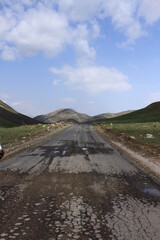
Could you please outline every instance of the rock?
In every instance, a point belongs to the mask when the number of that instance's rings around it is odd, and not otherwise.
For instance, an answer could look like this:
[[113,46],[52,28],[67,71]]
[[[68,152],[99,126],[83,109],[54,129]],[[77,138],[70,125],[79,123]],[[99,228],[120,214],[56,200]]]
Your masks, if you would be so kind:
[[133,140],[137,139],[133,136],[128,137]]
[[146,134],[146,138],[151,139],[149,138],[154,138],[153,134]]

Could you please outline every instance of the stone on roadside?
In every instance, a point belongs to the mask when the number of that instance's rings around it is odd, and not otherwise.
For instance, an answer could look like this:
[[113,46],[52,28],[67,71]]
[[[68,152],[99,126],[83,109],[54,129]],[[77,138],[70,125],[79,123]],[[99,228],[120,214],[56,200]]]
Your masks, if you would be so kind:
[[133,140],[137,139],[133,136],[128,137]]
[[146,138],[150,139],[155,137],[152,135],[154,134],[146,134]]

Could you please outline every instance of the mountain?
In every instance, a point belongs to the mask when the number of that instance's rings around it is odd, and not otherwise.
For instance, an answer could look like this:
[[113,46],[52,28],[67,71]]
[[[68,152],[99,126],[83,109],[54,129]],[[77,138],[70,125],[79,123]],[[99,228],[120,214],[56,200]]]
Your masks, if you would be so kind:
[[89,118],[87,121],[88,122],[92,123],[93,122],[100,121],[116,117],[120,116],[133,112],[132,110],[127,110],[129,111],[125,111],[117,113],[105,113],[94,116]]
[[115,122],[120,123],[124,123],[147,122],[156,122],[156,121],[160,122],[160,100],[159,102],[155,102],[142,109],[134,111],[130,113],[120,116],[112,118],[106,120],[106,122],[110,122],[114,123]]
[[61,109],[51,113],[45,115],[41,115],[34,118],[36,120],[40,122],[51,123],[59,122],[62,121],[67,122],[71,121],[77,123],[84,123],[105,122],[120,122],[124,123],[139,122],[149,122],[160,121],[160,102],[155,102],[144,108],[139,110],[132,111],[132,110],[120,112],[121,113],[106,113],[98,115],[91,117],[85,114],[81,114],[71,109]]
[[23,125],[27,125],[36,124],[39,123],[35,120],[31,118],[19,113],[8,105],[2,101],[0,99],[0,127],[9,127]]
[[69,109],[61,109],[54,112],[48,113],[50,114],[42,115],[38,116],[34,118],[36,120],[41,122],[52,123],[59,122],[61,121],[68,122],[70,121],[80,123],[86,121],[89,117],[89,116],[85,114],[81,114],[73,110],[68,108]]

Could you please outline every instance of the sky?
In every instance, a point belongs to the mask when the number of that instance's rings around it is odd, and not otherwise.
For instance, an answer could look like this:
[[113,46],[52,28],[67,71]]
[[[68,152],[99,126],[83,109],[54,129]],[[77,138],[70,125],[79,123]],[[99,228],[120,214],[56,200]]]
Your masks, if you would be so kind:
[[118,112],[126,110],[133,110],[142,108],[151,103],[156,101],[160,101],[160,0],[75,0],[0,0],[0,99],[8,104],[18,111],[22,113],[33,117],[41,114],[45,114],[61,108],[71,108],[77,111],[91,115],[110,112]]

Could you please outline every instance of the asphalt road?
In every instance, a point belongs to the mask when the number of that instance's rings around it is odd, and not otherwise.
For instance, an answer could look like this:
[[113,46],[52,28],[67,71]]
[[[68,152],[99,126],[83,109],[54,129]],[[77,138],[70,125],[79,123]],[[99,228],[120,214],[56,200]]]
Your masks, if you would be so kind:
[[52,240],[56,239],[60,240],[77,239],[87,240],[100,239],[141,240],[160,240],[160,187],[128,161],[128,160],[121,156],[119,152],[107,143],[87,125],[76,125],[54,136],[50,141],[43,145],[0,163],[0,240],[7,240],[11,239],[22,240]]

